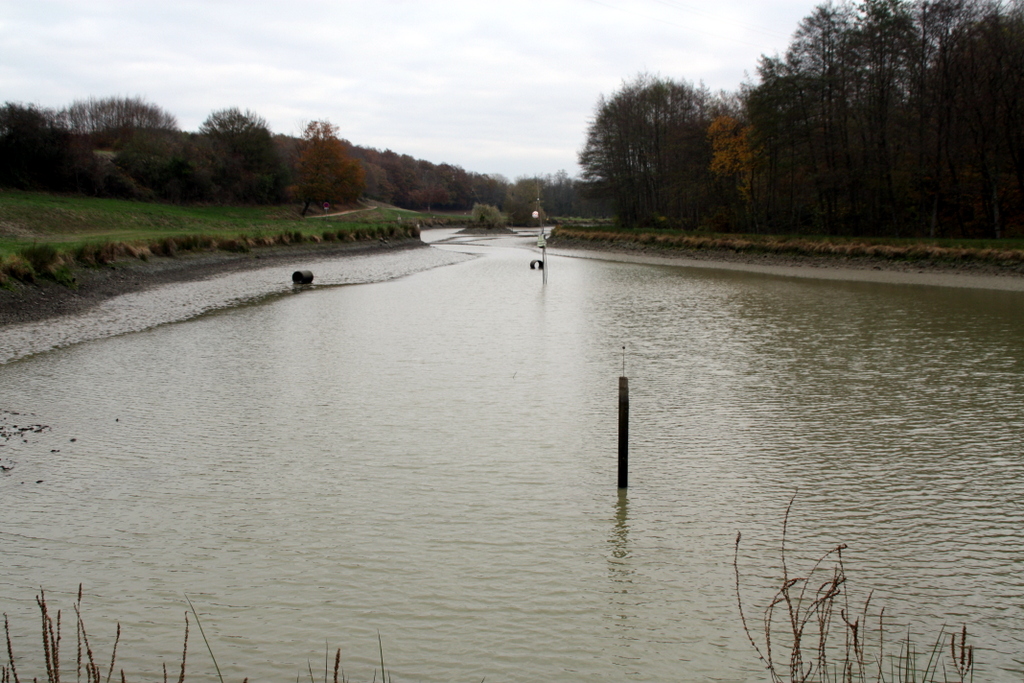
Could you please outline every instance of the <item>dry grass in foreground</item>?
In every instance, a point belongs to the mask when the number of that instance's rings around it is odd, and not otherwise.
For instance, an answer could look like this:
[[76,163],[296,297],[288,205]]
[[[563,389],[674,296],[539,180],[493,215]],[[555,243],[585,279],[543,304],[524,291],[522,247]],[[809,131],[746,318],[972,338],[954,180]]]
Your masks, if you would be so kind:
[[[73,673],[76,683],[89,683],[109,683],[113,680],[127,683],[125,671],[117,668],[117,651],[122,629],[118,623],[109,661],[94,652],[82,615],[82,587],[80,584],[74,608],[76,639],[76,657],[72,671],[61,660],[62,624],[62,612],[58,610],[56,616],[52,616],[46,601],[45,593],[41,590],[36,600],[41,616],[41,639],[46,671],[46,683],[61,683],[63,676]],[[203,630],[201,621],[190,600],[185,596],[190,608],[185,614],[185,627],[181,658],[177,668],[176,683],[185,683],[190,628],[189,615],[191,611],[212,659],[220,683],[225,683],[215,656]],[[15,661],[21,658],[15,656],[8,619],[5,612],[4,621],[8,663],[0,666],[0,683],[22,683]],[[332,677],[326,659],[322,683],[349,683],[341,666],[341,652],[340,647],[335,653]],[[380,660],[380,674],[382,683],[390,683],[392,677],[385,666],[382,642],[378,633]],[[163,666],[163,683],[171,683],[168,668],[165,662]],[[311,665],[307,660],[307,667],[310,683],[316,683]],[[38,676],[32,676],[32,683],[39,683]],[[245,677],[241,683],[248,683],[249,678]],[[377,669],[372,680],[377,681]]]
[[793,502],[792,498],[785,512],[781,545],[782,581],[764,612],[762,632],[756,636],[748,624],[742,601],[739,565],[740,533],[736,536],[734,562],[736,596],[743,629],[773,683],[868,683],[940,683],[973,681],[974,646],[968,644],[966,624],[959,632],[947,633],[942,629],[929,649],[919,650],[909,631],[887,647],[889,632],[884,620],[884,608],[877,612],[877,622],[869,612],[871,597],[870,592],[861,607],[851,607],[842,555],[845,544],[837,545],[819,558],[803,576],[791,576],[786,559],[786,533]]
[[[763,614],[763,631],[757,635],[749,626],[743,604],[739,564],[740,533],[736,536],[734,562],[736,594],[742,628],[773,683],[940,683],[973,681],[975,646],[968,644],[966,624],[959,632],[947,633],[942,629],[931,646],[920,650],[909,632],[891,640],[883,609],[873,615],[869,612],[871,595],[858,607],[851,607],[842,553],[847,547],[842,543],[823,554],[803,576],[791,576],[786,557],[786,535],[793,502],[791,498],[784,517],[781,546],[782,580]],[[74,606],[76,654],[73,671],[61,659],[62,613],[51,614],[43,591],[35,598],[41,613],[41,639],[46,671],[46,683],[61,683],[62,676],[73,673],[77,683],[109,683],[117,673],[120,683],[127,683],[125,671],[116,667],[117,649],[121,633],[119,623],[109,660],[94,653],[81,613],[82,589],[80,585]],[[25,660],[15,656],[7,614],[3,614],[8,663],[0,666],[0,683],[22,683],[16,662]],[[342,668],[340,647],[335,654],[332,674],[325,657],[323,683],[349,683]],[[184,640],[175,683],[185,682],[190,621],[186,610]],[[225,681],[194,606],[185,596],[221,682]],[[383,644],[378,633],[381,682],[388,683],[392,679],[384,663]],[[309,661],[306,668],[310,683],[317,683]],[[163,683],[171,683],[166,662],[163,666]]]

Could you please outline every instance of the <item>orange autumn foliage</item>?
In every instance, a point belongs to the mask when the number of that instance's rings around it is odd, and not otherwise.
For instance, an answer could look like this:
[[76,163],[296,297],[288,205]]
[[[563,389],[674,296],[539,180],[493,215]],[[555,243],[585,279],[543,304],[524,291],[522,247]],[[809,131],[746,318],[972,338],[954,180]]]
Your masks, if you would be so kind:
[[302,151],[297,164],[298,182],[296,188],[298,194],[306,203],[303,214],[311,202],[327,201],[344,204],[356,201],[365,189],[365,173],[360,163],[348,156],[344,142],[337,137],[337,127],[326,120],[309,122],[304,132]]
[[736,179],[737,187],[745,200],[749,201],[751,181],[754,163],[754,154],[749,141],[751,127],[742,125],[738,120],[726,115],[715,117],[710,125],[707,134],[712,146],[712,160],[709,168],[714,175],[725,178],[732,177]]

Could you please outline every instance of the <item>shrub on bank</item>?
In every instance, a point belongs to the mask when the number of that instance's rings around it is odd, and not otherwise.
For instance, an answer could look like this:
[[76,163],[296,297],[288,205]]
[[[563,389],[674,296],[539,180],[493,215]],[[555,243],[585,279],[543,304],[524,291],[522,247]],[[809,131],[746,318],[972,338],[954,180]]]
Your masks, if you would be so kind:
[[41,244],[34,244],[28,247],[21,249],[19,253],[28,263],[36,274],[41,275],[51,271],[59,265],[61,260],[58,252],[56,248],[50,244],[45,243]]
[[4,278],[0,282],[0,284],[7,285],[9,278],[14,278],[26,282],[33,282],[33,271],[29,263],[24,257],[19,254],[13,254],[0,260],[0,277]]
[[490,228],[503,227],[506,223],[505,217],[498,208],[492,205],[477,203],[472,207],[471,219],[474,224]]
[[73,286],[75,281],[69,267],[74,260],[72,256],[56,249],[53,245],[46,243],[37,243],[21,249],[16,253],[0,259],[0,286],[8,286],[11,278],[26,282],[33,282],[38,278],[49,278],[67,286]]

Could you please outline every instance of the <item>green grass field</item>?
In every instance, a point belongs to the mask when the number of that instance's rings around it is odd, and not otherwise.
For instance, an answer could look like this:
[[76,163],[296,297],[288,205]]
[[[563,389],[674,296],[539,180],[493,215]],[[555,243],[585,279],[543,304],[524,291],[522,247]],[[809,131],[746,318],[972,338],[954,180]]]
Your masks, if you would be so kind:
[[11,278],[31,283],[36,276],[72,283],[68,268],[101,264],[124,258],[147,258],[153,254],[171,255],[178,251],[219,250],[243,252],[252,248],[305,242],[358,241],[397,237],[417,237],[420,226],[447,224],[453,217],[405,210],[381,204],[338,211],[339,215],[311,213],[302,219],[299,206],[185,206],[0,189],[0,287],[10,283]]
[[100,242],[144,242],[199,234],[224,237],[253,236],[278,233],[285,230],[314,235],[326,230],[355,229],[376,223],[431,220],[436,216],[384,206],[325,219],[313,213],[303,220],[297,206],[185,206],[7,190],[0,190],[0,254],[12,254],[34,243],[50,243],[60,247]]

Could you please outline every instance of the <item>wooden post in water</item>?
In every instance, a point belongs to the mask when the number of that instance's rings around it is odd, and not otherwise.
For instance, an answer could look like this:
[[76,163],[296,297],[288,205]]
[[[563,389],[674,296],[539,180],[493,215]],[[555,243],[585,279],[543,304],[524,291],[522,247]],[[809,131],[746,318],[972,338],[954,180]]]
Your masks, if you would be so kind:
[[620,375],[619,382],[619,407],[618,412],[619,422],[618,445],[618,489],[624,489],[628,487],[628,429],[629,405],[628,378]]

